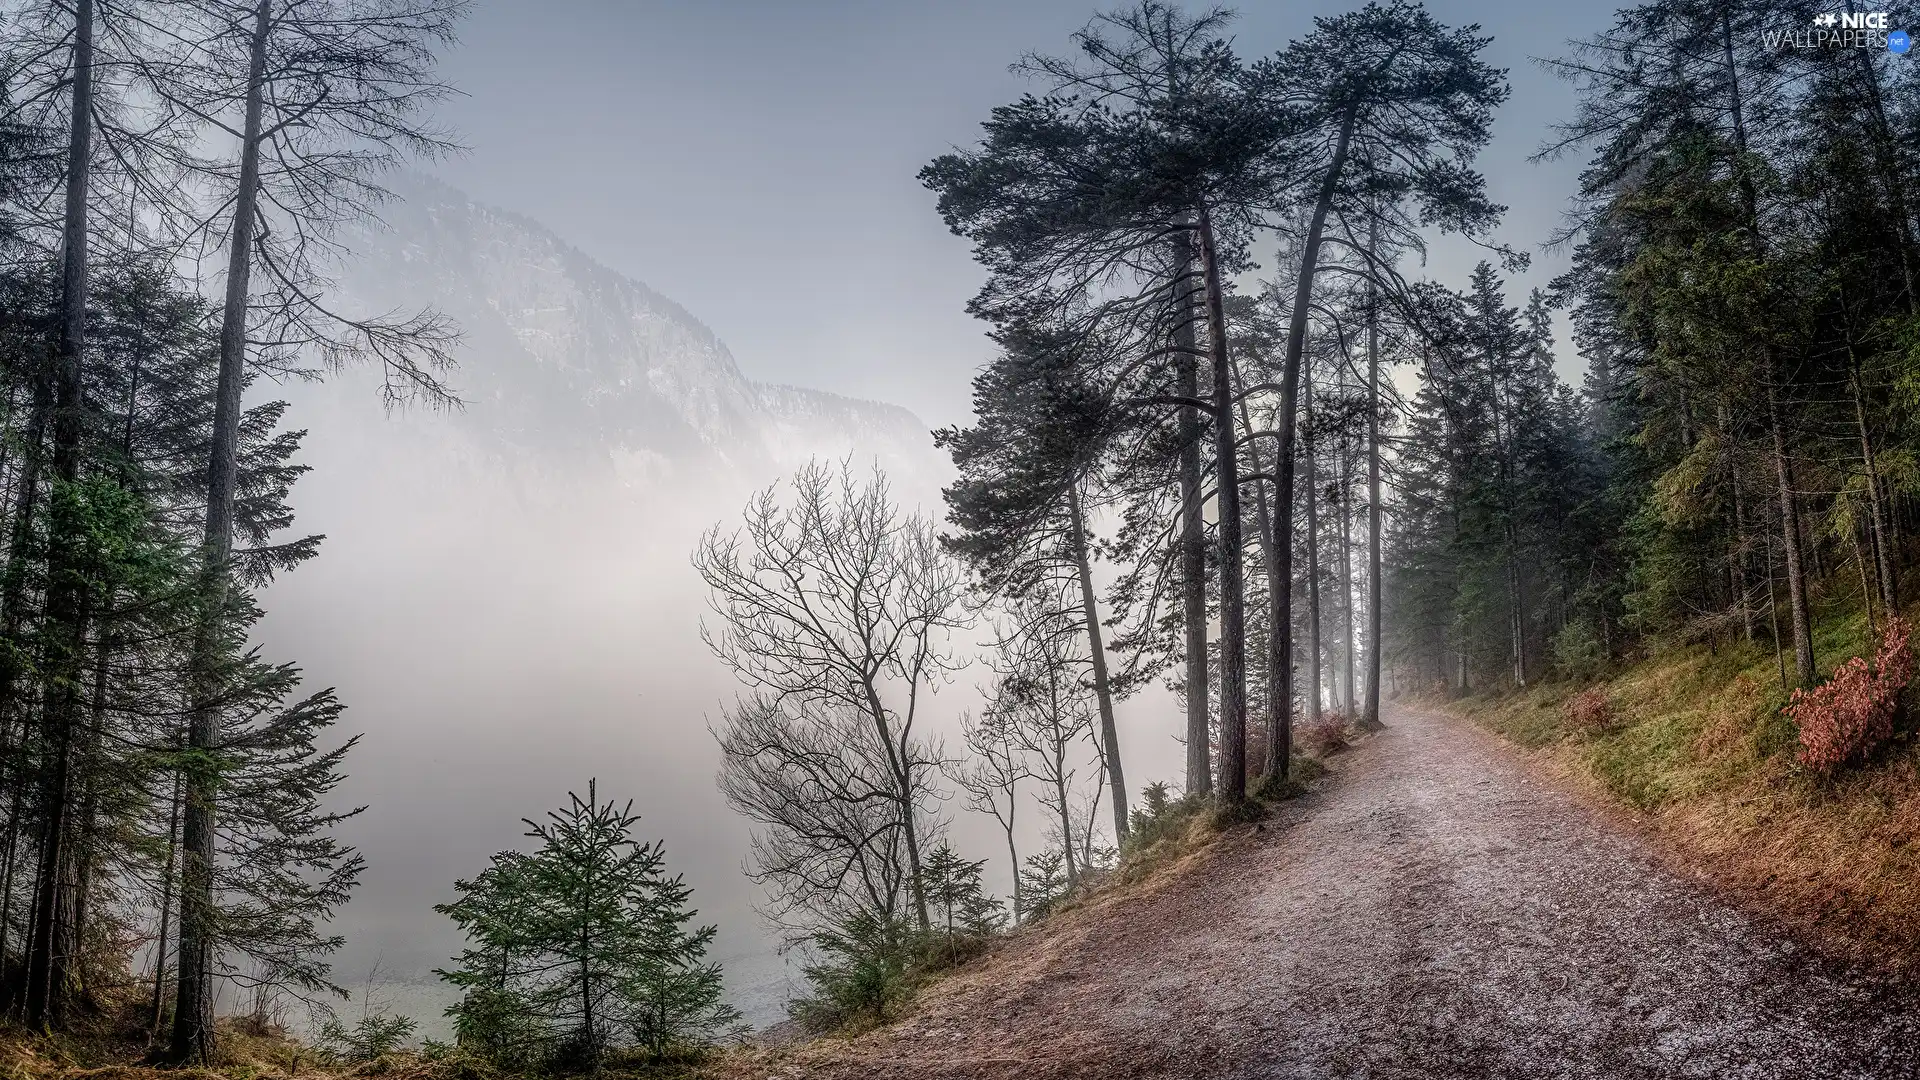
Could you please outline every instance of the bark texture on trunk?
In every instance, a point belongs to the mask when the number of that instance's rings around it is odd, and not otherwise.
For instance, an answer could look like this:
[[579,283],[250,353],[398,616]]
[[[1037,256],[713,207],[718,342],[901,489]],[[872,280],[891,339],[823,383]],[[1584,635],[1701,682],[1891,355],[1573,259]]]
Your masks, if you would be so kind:
[[1367,729],[1380,729],[1382,646],[1382,534],[1381,467],[1379,418],[1381,404],[1378,318],[1372,302],[1374,286],[1369,284],[1368,371],[1367,476],[1368,490],[1368,621],[1365,642],[1366,655],[1365,698],[1360,724]]
[[1101,728],[1102,755],[1109,775],[1116,843],[1124,841],[1128,835],[1128,804],[1104,644],[1091,570],[1083,507],[1076,480],[1068,485],[1068,501],[1071,535],[1083,608],[1083,622],[1089,645],[1091,666]]
[[[1317,726],[1322,716],[1322,681],[1323,675],[1320,583],[1317,449],[1310,437],[1304,444],[1306,471],[1305,493],[1306,511],[1306,577],[1307,589],[1308,671],[1306,699],[1310,722]],[[1303,369],[1304,408],[1309,432],[1313,427],[1313,403],[1312,370],[1310,362]]]
[[[1293,520],[1296,425],[1302,366],[1313,283],[1326,220],[1346,162],[1358,113],[1355,105],[1344,114],[1333,153],[1319,190],[1303,247],[1283,363],[1276,446],[1275,520],[1289,522]],[[1280,608],[1291,611],[1292,589],[1292,544],[1277,544],[1274,574],[1282,590]],[[1280,619],[1274,625],[1286,638],[1276,646],[1281,655],[1292,654],[1291,619]],[[1290,666],[1287,685],[1280,698],[1291,711],[1292,694]]]
[[1246,739],[1244,643],[1244,596],[1241,559],[1242,529],[1233,402],[1234,397],[1225,319],[1222,276],[1208,212],[1202,205],[1198,218],[1214,389],[1215,458],[1221,625],[1220,670],[1220,760],[1219,797],[1229,804],[1243,801],[1246,794]]
[[[1292,656],[1281,652],[1281,635],[1275,631],[1275,620],[1291,620],[1291,612],[1283,609],[1284,593],[1275,574],[1277,532],[1287,535],[1286,542],[1291,542],[1290,531],[1271,519],[1265,480],[1255,487],[1255,515],[1257,537],[1265,567],[1269,614],[1266,658],[1266,704],[1265,753],[1261,768],[1263,775],[1273,781],[1285,781],[1289,771],[1292,740],[1290,703],[1281,698],[1282,690],[1291,683],[1281,672],[1291,667]],[[1264,471],[1257,441],[1250,440],[1248,445],[1249,465],[1256,476]],[[1240,423],[1248,432],[1255,431],[1244,397],[1239,402]]]
[[[43,815],[33,916],[30,924],[24,1002],[28,1025],[44,1029],[59,1022],[70,982],[75,940],[72,924],[70,821],[74,739],[87,623],[86,592],[69,546],[59,541],[75,523],[63,521],[57,500],[51,517],[45,606],[46,644],[43,675],[48,689],[42,715],[43,746],[50,759],[41,789]],[[79,477],[84,405],[82,387],[89,281],[89,223],[94,65],[95,11],[93,0],[76,0],[72,53],[71,122],[66,161],[61,300],[52,385],[51,454],[56,490]]]
[[1339,567],[1343,641],[1341,663],[1342,694],[1341,711],[1344,719],[1352,720],[1356,711],[1355,698],[1356,668],[1355,645],[1355,607],[1353,593],[1351,514],[1352,476],[1352,461],[1350,451],[1343,447],[1339,453],[1338,464],[1341,488],[1339,507],[1340,540]]
[[[1195,405],[1182,405],[1179,416],[1180,525],[1178,551],[1185,656],[1186,712],[1186,792],[1204,797],[1212,795],[1206,565],[1206,546],[1202,496],[1202,413]],[[1180,275],[1174,341],[1177,351],[1178,393],[1190,401],[1200,398],[1195,313],[1191,284],[1195,264],[1190,233],[1176,233],[1176,268]]]
[[[217,753],[219,741],[218,699],[221,691],[226,610],[229,600],[239,436],[247,345],[247,303],[256,224],[267,39],[270,26],[269,0],[260,0],[255,10],[249,53],[248,88],[220,340],[220,359],[210,459],[203,557],[203,611],[194,649],[195,705],[188,722],[188,751],[203,760]],[[218,794],[218,773],[203,762],[184,770],[179,929],[175,1010],[167,1057],[174,1062],[210,1063],[214,1057],[213,960],[216,948],[213,882]]]
[[1800,685],[1809,687],[1816,677],[1815,660],[1811,638],[1810,609],[1807,595],[1799,517],[1793,476],[1776,389],[1769,383],[1767,395],[1773,454],[1782,519],[1782,529],[1790,607],[1791,632],[1795,661],[1795,674]]

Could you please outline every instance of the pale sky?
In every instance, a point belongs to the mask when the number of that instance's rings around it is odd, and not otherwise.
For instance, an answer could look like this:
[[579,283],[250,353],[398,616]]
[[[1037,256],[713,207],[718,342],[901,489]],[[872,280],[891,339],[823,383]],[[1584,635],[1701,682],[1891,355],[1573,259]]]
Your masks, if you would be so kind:
[[[894,402],[936,425],[965,421],[971,373],[989,354],[979,326],[962,309],[979,282],[966,242],[947,233],[915,173],[931,157],[977,139],[979,121],[1029,85],[1006,70],[1023,50],[1062,52],[1099,5],[1083,0],[703,0],[494,0],[480,3],[443,71],[465,94],[442,111],[473,149],[435,171],[478,199],[536,218],[596,258],[678,300],[721,335],[748,375]],[[1478,22],[1495,37],[1490,60],[1508,69],[1515,89],[1482,163],[1495,198],[1513,207],[1500,240],[1535,249],[1558,224],[1578,163],[1528,164],[1550,124],[1570,114],[1571,89],[1530,62],[1598,29],[1612,16],[1605,5],[1436,0],[1430,8],[1448,24]],[[1268,54],[1307,29],[1311,16],[1345,10],[1346,3],[1246,3],[1234,34],[1243,57]],[[1433,272],[1460,286],[1475,253],[1442,248]],[[1541,284],[1565,265],[1564,254],[1537,254],[1526,285]]]

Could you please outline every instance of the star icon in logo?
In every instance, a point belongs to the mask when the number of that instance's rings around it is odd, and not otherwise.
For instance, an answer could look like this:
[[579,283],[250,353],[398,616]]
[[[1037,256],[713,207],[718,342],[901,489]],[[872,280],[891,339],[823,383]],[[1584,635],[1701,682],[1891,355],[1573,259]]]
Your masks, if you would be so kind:
[[1816,15],[1813,20],[1814,25],[1818,26],[1829,27],[1836,25],[1839,20],[1837,14],[1828,12]]

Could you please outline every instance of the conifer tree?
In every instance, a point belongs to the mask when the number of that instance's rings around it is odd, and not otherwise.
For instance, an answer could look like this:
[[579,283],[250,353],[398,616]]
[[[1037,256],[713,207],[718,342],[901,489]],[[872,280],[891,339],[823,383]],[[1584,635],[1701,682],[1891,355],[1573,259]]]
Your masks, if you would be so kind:
[[[1191,17],[1149,0],[1098,20],[1077,36],[1081,59],[1030,57],[1024,66],[1060,91],[996,110],[980,150],[943,156],[921,172],[924,181],[941,194],[940,210],[954,232],[971,237],[993,275],[971,308],[1006,334],[1041,325],[1094,407],[1078,447],[1084,473],[1126,445],[1159,445],[1158,468],[1139,487],[1159,494],[1175,488],[1186,505],[1198,495],[1194,466],[1199,414],[1212,416],[1222,627],[1219,687],[1223,713],[1222,797],[1236,802],[1244,793],[1245,678],[1237,437],[1224,302],[1255,209],[1269,201],[1292,161],[1286,141],[1290,112],[1265,100],[1222,38],[1223,12]],[[1178,549],[1184,621],[1192,624],[1202,592],[1195,575],[1196,510],[1182,505],[1179,538],[1140,546],[1155,561]],[[1190,635],[1187,652],[1190,711],[1208,681]],[[1113,791],[1116,821],[1124,834],[1125,794],[1123,782]],[[1199,399],[1197,369],[1211,371],[1211,398]],[[1205,771],[1190,764],[1189,786],[1206,788]],[[1194,333],[1201,321],[1208,329],[1202,346]]]
[[503,852],[475,879],[455,883],[461,898],[435,908],[465,930],[472,945],[443,977],[466,994],[450,1011],[463,1043],[506,1063],[529,1062],[565,1068],[594,1069],[610,1050],[632,1039],[655,1059],[704,1042],[737,1023],[738,1015],[724,1003],[719,966],[704,959],[717,928],[692,928],[691,890],[680,877],[668,877],[662,845],[635,840],[632,803],[600,802],[592,781],[585,797],[570,792],[567,805],[527,824],[536,849],[526,854]]
[[[1508,93],[1504,77],[1479,58],[1488,41],[1475,26],[1454,29],[1439,24],[1418,3],[1369,4],[1354,13],[1316,20],[1314,32],[1259,66],[1271,94],[1310,102],[1303,142],[1314,149],[1313,184],[1299,253],[1285,347],[1277,380],[1275,516],[1280,522],[1293,520],[1295,448],[1301,370],[1327,222],[1335,207],[1357,210],[1407,203],[1417,205],[1425,223],[1471,234],[1486,230],[1500,211],[1485,200],[1482,179],[1470,169],[1472,159],[1490,137],[1491,114]],[[1280,547],[1273,572],[1280,585],[1279,606],[1292,610],[1292,550]],[[1277,620],[1276,654],[1291,656],[1291,620]],[[1371,278],[1379,266],[1369,251],[1366,264]],[[1283,779],[1286,761],[1277,760],[1274,768]],[[1291,692],[1275,696],[1291,705]]]

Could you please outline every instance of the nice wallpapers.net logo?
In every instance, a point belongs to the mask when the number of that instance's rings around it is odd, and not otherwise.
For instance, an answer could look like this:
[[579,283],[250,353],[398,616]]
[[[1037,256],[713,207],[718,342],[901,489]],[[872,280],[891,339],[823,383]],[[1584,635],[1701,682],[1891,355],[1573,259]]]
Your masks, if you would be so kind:
[[1763,39],[1768,48],[1824,49],[1829,48],[1883,48],[1897,55],[1905,55],[1912,47],[1912,39],[1906,30],[1891,28],[1888,12],[1828,12],[1813,16],[1810,27],[1763,31]]

